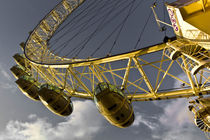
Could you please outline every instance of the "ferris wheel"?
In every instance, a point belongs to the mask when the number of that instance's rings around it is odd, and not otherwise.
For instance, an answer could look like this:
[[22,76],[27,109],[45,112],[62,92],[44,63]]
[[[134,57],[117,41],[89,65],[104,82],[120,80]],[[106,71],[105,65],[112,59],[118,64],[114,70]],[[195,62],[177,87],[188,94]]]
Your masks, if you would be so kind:
[[[164,6],[157,8],[160,4],[163,5],[164,1],[128,0],[114,0],[116,1],[104,0],[99,1],[91,0],[63,0],[53,8],[39,23],[30,34],[26,42],[21,44],[24,54],[15,54],[14,58],[18,65],[10,69],[18,80],[16,82],[25,95],[36,101],[40,101],[55,114],[62,116],[67,116],[71,114],[73,110],[72,97],[94,100],[99,111],[110,123],[118,127],[122,128],[130,126],[134,120],[134,114],[132,102],[137,101],[148,101],[181,98],[198,97],[195,101],[190,101],[189,109],[195,114],[195,123],[203,132],[210,132],[210,120],[209,118],[210,98],[204,95],[210,94],[210,29],[208,26],[210,0],[192,1],[185,2],[177,1],[169,4],[165,2]],[[171,24],[165,20],[167,11],[170,19]],[[175,35],[166,32],[173,29]],[[160,17],[160,13],[163,13],[164,17]],[[142,36],[146,34],[147,39]],[[198,8],[191,8],[197,6]]]

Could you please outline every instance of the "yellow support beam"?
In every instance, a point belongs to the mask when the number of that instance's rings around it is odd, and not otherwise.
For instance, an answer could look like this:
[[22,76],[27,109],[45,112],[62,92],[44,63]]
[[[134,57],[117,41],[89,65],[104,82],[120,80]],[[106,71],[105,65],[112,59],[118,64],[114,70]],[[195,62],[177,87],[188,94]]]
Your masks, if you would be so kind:
[[69,71],[78,82],[87,93],[92,97],[93,95],[91,91],[89,89],[82,81],[73,71],[72,68],[69,67],[68,69]]
[[[134,101],[143,101],[160,100],[168,99],[183,98],[187,98],[195,96],[194,91],[191,89],[186,89],[182,90],[170,91],[165,92],[161,92],[157,94],[157,97],[152,96],[154,95],[148,94],[136,94],[133,98]],[[196,87],[196,89],[195,87],[196,93],[200,93],[201,95],[205,95],[210,94],[210,87],[203,88],[201,89]],[[128,95],[128,98],[131,99],[132,97],[132,95]]]
[[94,76],[95,75],[96,76],[99,82],[103,82],[104,81],[100,73],[96,70],[95,71],[95,66],[94,65],[90,65],[89,68],[92,72]]
[[187,64],[185,58],[186,60],[185,56],[181,55],[183,56],[181,56],[186,70],[185,71],[187,75],[190,82],[190,84],[192,88],[194,94],[196,94],[195,88],[195,84],[192,78]]
[[145,82],[151,93],[155,96],[156,96],[155,92],[147,76],[139,62],[137,58],[138,57],[133,57],[133,61],[134,61],[139,71],[143,77]]
[[126,89],[127,85],[128,78],[131,66],[132,58],[130,58],[129,57],[128,62],[124,76],[123,81],[121,87],[121,89]]

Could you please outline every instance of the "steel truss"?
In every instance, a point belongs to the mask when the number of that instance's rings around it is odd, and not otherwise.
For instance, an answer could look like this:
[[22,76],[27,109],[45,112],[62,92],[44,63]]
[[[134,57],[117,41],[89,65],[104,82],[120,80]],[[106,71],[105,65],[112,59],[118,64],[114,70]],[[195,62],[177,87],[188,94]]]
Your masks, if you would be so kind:
[[[100,58],[75,59],[71,58],[61,58],[49,50],[48,42],[58,27],[67,17],[75,9],[85,1],[83,0],[63,0],[43,19],[40,22],[30,35],[24,48],[24,53],[26,57],[26,62],[33,68],[29,71],[41,84],[46,82],[51,83],[63,89],[68,96],[83,98],[93,99],[93,94],[95,86],[100,82],[108,82],[116,85],[123,90],[127,97],[133,101],[145,101],[187,97],[204,95],[210,93],[210,89],[209,80],[210,82],[209,70],[205,68],[201,70],[195,75],[191,74],[190,70],[191,62],[188,58],[190,54],[182,55],[174,61],[165,55],[165,49],[169,45],[166,43],[160,44],[134,51],[117,55]],[[167,82],[171,77],[171,82],[177,82],[185,86],[180,89],[172,89],[164,90],[160,87],[167,87]],[[151,77],[147,70],[149,69],[153,70],[155,76]],[[178,76],[178,72],[182,72],[185,73],[186,78]],[[158,57],[151,59],[153,54],[157,54]],[[179,69],[178,71],[174,71],[175,68]]]

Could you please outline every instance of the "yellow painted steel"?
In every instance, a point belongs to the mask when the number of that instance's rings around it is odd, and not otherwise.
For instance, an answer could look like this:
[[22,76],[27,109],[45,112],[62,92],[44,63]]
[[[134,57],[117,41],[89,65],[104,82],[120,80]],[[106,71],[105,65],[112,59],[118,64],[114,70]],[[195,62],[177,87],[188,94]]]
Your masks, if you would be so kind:
[[[34,72],[39,75],[40,79],[53,84],[61,88],[63,88],[67,95],[82,98],[93,99],[93,91],[97,83],[105,81],[108,82],[113,83],[129,93],[127,97],[133,101],[143,101],[165,99],[186,97],[209,94],[210,89],[209,88],[209,69],[205,70],[201,69],[194,79],[191,73],[187,72],[188,79],[182,79],[169,71],[177,62],[184,73],[189,67],[190,60],[186,59],[186,61],[180,59],[174,60],[169,60],[165,54],[165,48],[170,47],[170,44],[185,40],[183,44],[184,45],[196,43],[195,39],[203,39],[207,36],[198,30],[192,31],[187,30],[187,33],[193,33],[195,37],[186,39],[186,33],[183,34],[185,38],[181,39],[178,37],[177,41],[173,41],[170,43],[164,43],[117,55],[100,58],[75,59],[71,58],[63,58],[54,54],[49,49],[48,51],[47,43],[59,26],[72,12],[75,9],[86,0],[62,0],[37,26],[32,32],[29,37],[24,48],[24,53]],[[160,86],[166,84],[165,81],[166,76],[174,80],[184,84],[189,87],[186,89],[176,89],[169,91],[159,91]],[[208,5],[209,1],[204,1],[203,5],[191,12],[192,8],[187,8],[181,7],[185,14],[183,14],[186,18],[192,14],[197,13],[196,10],[200,12],[204,15],[208,15]],[[149,62],[141,57],[141,56],[159,52],[163,55]],[[146,66],[156,70],[157,74],[155,78],[152,79],[148,78],[148,75],[144,69]],[[180,50],[186,58],[192,58],[198,62],[192,55],[187,53],[183,50]],[[114,67],[114,63],[118,62],[121,63],[122,61],[128,64],[120,67]],[[132,81],[132,76],[131,72],[136,70],[138,73],[136,79]],[[208,45],[197,42],[200,45],[208,50]],[[166,71],[163,67],[163,64],[167,62],[169,64]],[[135,92],[133,93],[127,89],[133,88]],[[64,11],[63,16],[58,11],[60,10]],[[169,4],[169,6],[175,9],[177,8]],[[208,27],[205,27],[205,31],[209,31]],[[155,84],[153,85],[151,80],[155,80]],[[200,37],[197,36],[197,32],[199,32]],[[201,18],[202,23],[208,19],[202,20]],[[200,30],[200,25],[196,25]],[[198,5],[201,3],[197,2],[195,3]],[[210,43],[205,40],[207,44]],[[177,21],[180,18],[176,18]],[[194,86],[195,82],[197,86]],[[193,15],[191,18],[194,19]],[[143,83],[145,83],[143,87]]]
[[185,21],[194,26],[200,30],[210,35],[210,29],[209,25],[210,21],[210,0],[200,0],[195,2],[194,2],[188,5],[184,6],[180,8],[180,11],[184,20]]
[[[61,57],[55,54],[49,49],[48,42],[58,28],[73,11],[86,0],[63,0],[45,16],[31,33],[26,43],[22,43],[21,47],[24,51],[23,60],[17,63],[26,67],[26,72],[34,78],[37,82],[42,84],[49,83],[61,89],[63,93],[59,95],[55,101],[46,106],[51,109],[52,105],[64,94],[69,98],[74,97],[94,100],[94,91],[98,83],[106,82],[115,85],[126,98],[120,102],[120,108],[112,113],[102,114],[109,118],[116,118],[112,115],[119,113],[122,107],[133,101],[141,101],[164,100],[178,98],[187,98],[195,96],[200,97],[210,94],[210,25],[210,0],[184,1],[180,0],[170,4],[166,4],[172,26],[159,20],[155,12],[155,7],[152,7],[153,12],[159,28],[161,23],[173,27],[174,31],[177,36],[176,39],[172,38],[167,41],[167,43],[163,43],[120,54],[98,58],[88,58],[84,59],[76,58],[67,58]],[[112,123],[120,126],[128,121],[134,119],[133,110],[128,118],[121,123]],[[162,89],[162,85],[166,88],[168,84],[176,84],[180,84],[180,88]],[[69,99],[65,107],[55,114],[60,115],[68,107]],[[177,75],[176,69],[179,69],[184,75]],[[115,100],[108,99],[105,104],[109,104]],[[154,53],[157,54],[155,59],[151,57]],[[17,75],[18,71],[12,70]],[[168,83],[169,80],[175,83]]]

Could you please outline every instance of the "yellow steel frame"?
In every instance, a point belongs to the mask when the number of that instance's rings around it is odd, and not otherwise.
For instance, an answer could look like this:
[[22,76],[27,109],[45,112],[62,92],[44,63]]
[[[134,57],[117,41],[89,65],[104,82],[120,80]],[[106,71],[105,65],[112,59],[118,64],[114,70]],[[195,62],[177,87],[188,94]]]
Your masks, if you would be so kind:
[[[210,81],[209,70],[201,70],[197,75],[193,76],[188,70],[188,66],[185,60],[186,56],[182,56],[182,59],[174,60],[168,59],[164,54],[164,50],[167,45],[166,43],[160,44],[134,51],[117,55],[100,58],[77,59],[69,58],[63,58],[52,53],[47,46],[47,42],[53,35],[55,31],[71,12],[84,2],[84,0],[62,0],[37,26],[30,35],[26,43],[24,50],[25,55],[29,62],[32,68],[32,73],[35,73],[39,75],[41,83],[48,82],[64,89],[65,93],[69,96],[82,98],[93,99],[93,94],[95,86],[100,82],[109,82],[118,86],[126,93],[128,98],[132,99],[132,101],[142,101],[166,99],[186,97],[209,94],[210,92],[210,86],[206,84]],[[164,80],[167,76],[190,87],[186,89],[176,89],[169,91],[159,91],[161,85],[167,84]],[[186,73],[188,79],[183,79],[172,73],[170,73],[170,69],[176,64],[179,64],[181,69]],[[156,80],[149,78],[147,73],[144,68],[146,67],[151,67],[157,71]],[[143,59],[142,56],[149,55],[153,53],[159,53],[162,51],[161,56],[152,61],[148,62],[148,60]],[[126,62],[126,65],[115,66],[116,63],[120,64]],[[60,15],[60,10],[65,11],[65,15]],[[169,64],[165,70],[163,66],[167,62]],[[130,71],[137,71],[135,77]],[[128,89],[134,89],[133,93]],[[152,85],[152,80],[156,81]],[[184,63],[184,66],[181,64]]]

